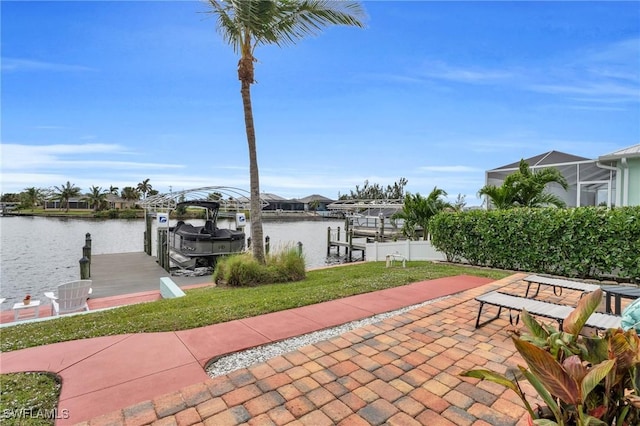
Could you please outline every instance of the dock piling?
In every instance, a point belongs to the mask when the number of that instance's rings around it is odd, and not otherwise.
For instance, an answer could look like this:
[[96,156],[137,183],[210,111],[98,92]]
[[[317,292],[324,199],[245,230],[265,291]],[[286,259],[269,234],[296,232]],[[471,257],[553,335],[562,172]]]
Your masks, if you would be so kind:
[[91,234],[86,232],[85,239],[85,244],[82,249],[83,251],[83,256],[80,262],[80,271],[81,279],[89,279],[91,275],[90,269],[91,261],[91,248],[92,244],[91,239]]
[[89,279],[90,277],[90,262],[88,258],[84,256],[79,260],[80,266],[80,279]]

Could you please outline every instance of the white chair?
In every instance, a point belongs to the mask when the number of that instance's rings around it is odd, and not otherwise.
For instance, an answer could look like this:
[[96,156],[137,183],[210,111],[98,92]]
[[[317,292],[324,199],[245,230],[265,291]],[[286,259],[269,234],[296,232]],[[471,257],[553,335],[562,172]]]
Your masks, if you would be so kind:
[[89,311],[87,300],[92,291],[91,287],[92,281],[90,280],[77,280],[58,285],[57,290],[57,296],[52,292],[45,292],[44,295],[51,300],[54,315],[64,314],[84,310]]

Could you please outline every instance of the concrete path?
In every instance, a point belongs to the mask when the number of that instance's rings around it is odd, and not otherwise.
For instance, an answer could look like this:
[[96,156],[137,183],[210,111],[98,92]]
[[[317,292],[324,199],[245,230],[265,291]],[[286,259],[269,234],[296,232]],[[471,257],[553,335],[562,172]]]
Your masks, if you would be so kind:
[[[463,369],[483,365],[505,368],[504,362],[512,359],[515,352],[507,336],[498,335],[505,326],[505,320],[497,320],[474,333],[473,324],[478,307],[472,296],[517,282],[521,274],[493,283],[487,279],[469,276],[442,278],[242,320],[177,332],[120,335],[61,343],[0,354],[2,373],[25,371],[50,371],[59,375],[63,382],[59,408],[70,415],[57,421],[58,425],[86,422],[92,425],[177,424],[289,424],[401,424],[516,425],[524,411],[513,398],[501,399],[503,391],[482,382],[477,388],[455,376]],[[219,356],[438,298],[454,294],[451,298],[336,338],[309,346],[261,364],[210,380],[202,368],[211,360]],[[501,407],[493,406],[499,399]]]

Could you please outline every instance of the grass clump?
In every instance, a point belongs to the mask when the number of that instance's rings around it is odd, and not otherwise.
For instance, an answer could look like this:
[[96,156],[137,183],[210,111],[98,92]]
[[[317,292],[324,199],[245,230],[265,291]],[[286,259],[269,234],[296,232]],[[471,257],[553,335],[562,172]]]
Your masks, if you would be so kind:
[[60,392],[61,383],[58,377],[49,373],[33,372],[35,373],[13,373],[0,375],[0,424],[5,425],[55,425],[55,420],[68,417],[70,413],[56,409]]
[[266,263],[267,264],[263,265],[256,261],[251,254],[245,253],[224,258],[218,261],[213,275],[213,279],[216,284],[225,284],[232,287],[246,287],[264,284],[293,282],[305,279],[305,264],[303,256],[295,249],[289,248],[267,256]]

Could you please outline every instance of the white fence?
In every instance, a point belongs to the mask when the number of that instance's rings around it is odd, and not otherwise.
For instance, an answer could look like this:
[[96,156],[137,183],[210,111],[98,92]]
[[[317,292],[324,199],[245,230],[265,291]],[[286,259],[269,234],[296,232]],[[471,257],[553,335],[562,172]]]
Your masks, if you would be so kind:
[[423,261],[427,260],[442,261],[446,260],[444,253],[438,251],[432,247],[430,241],[416,241],[402,240],[404,241],[389,242],[379,243],[381,242],[366,243],[365,259],[368,261],[385,261],[387,255],[399,255],[403,256],[408,260],[416,260]]

